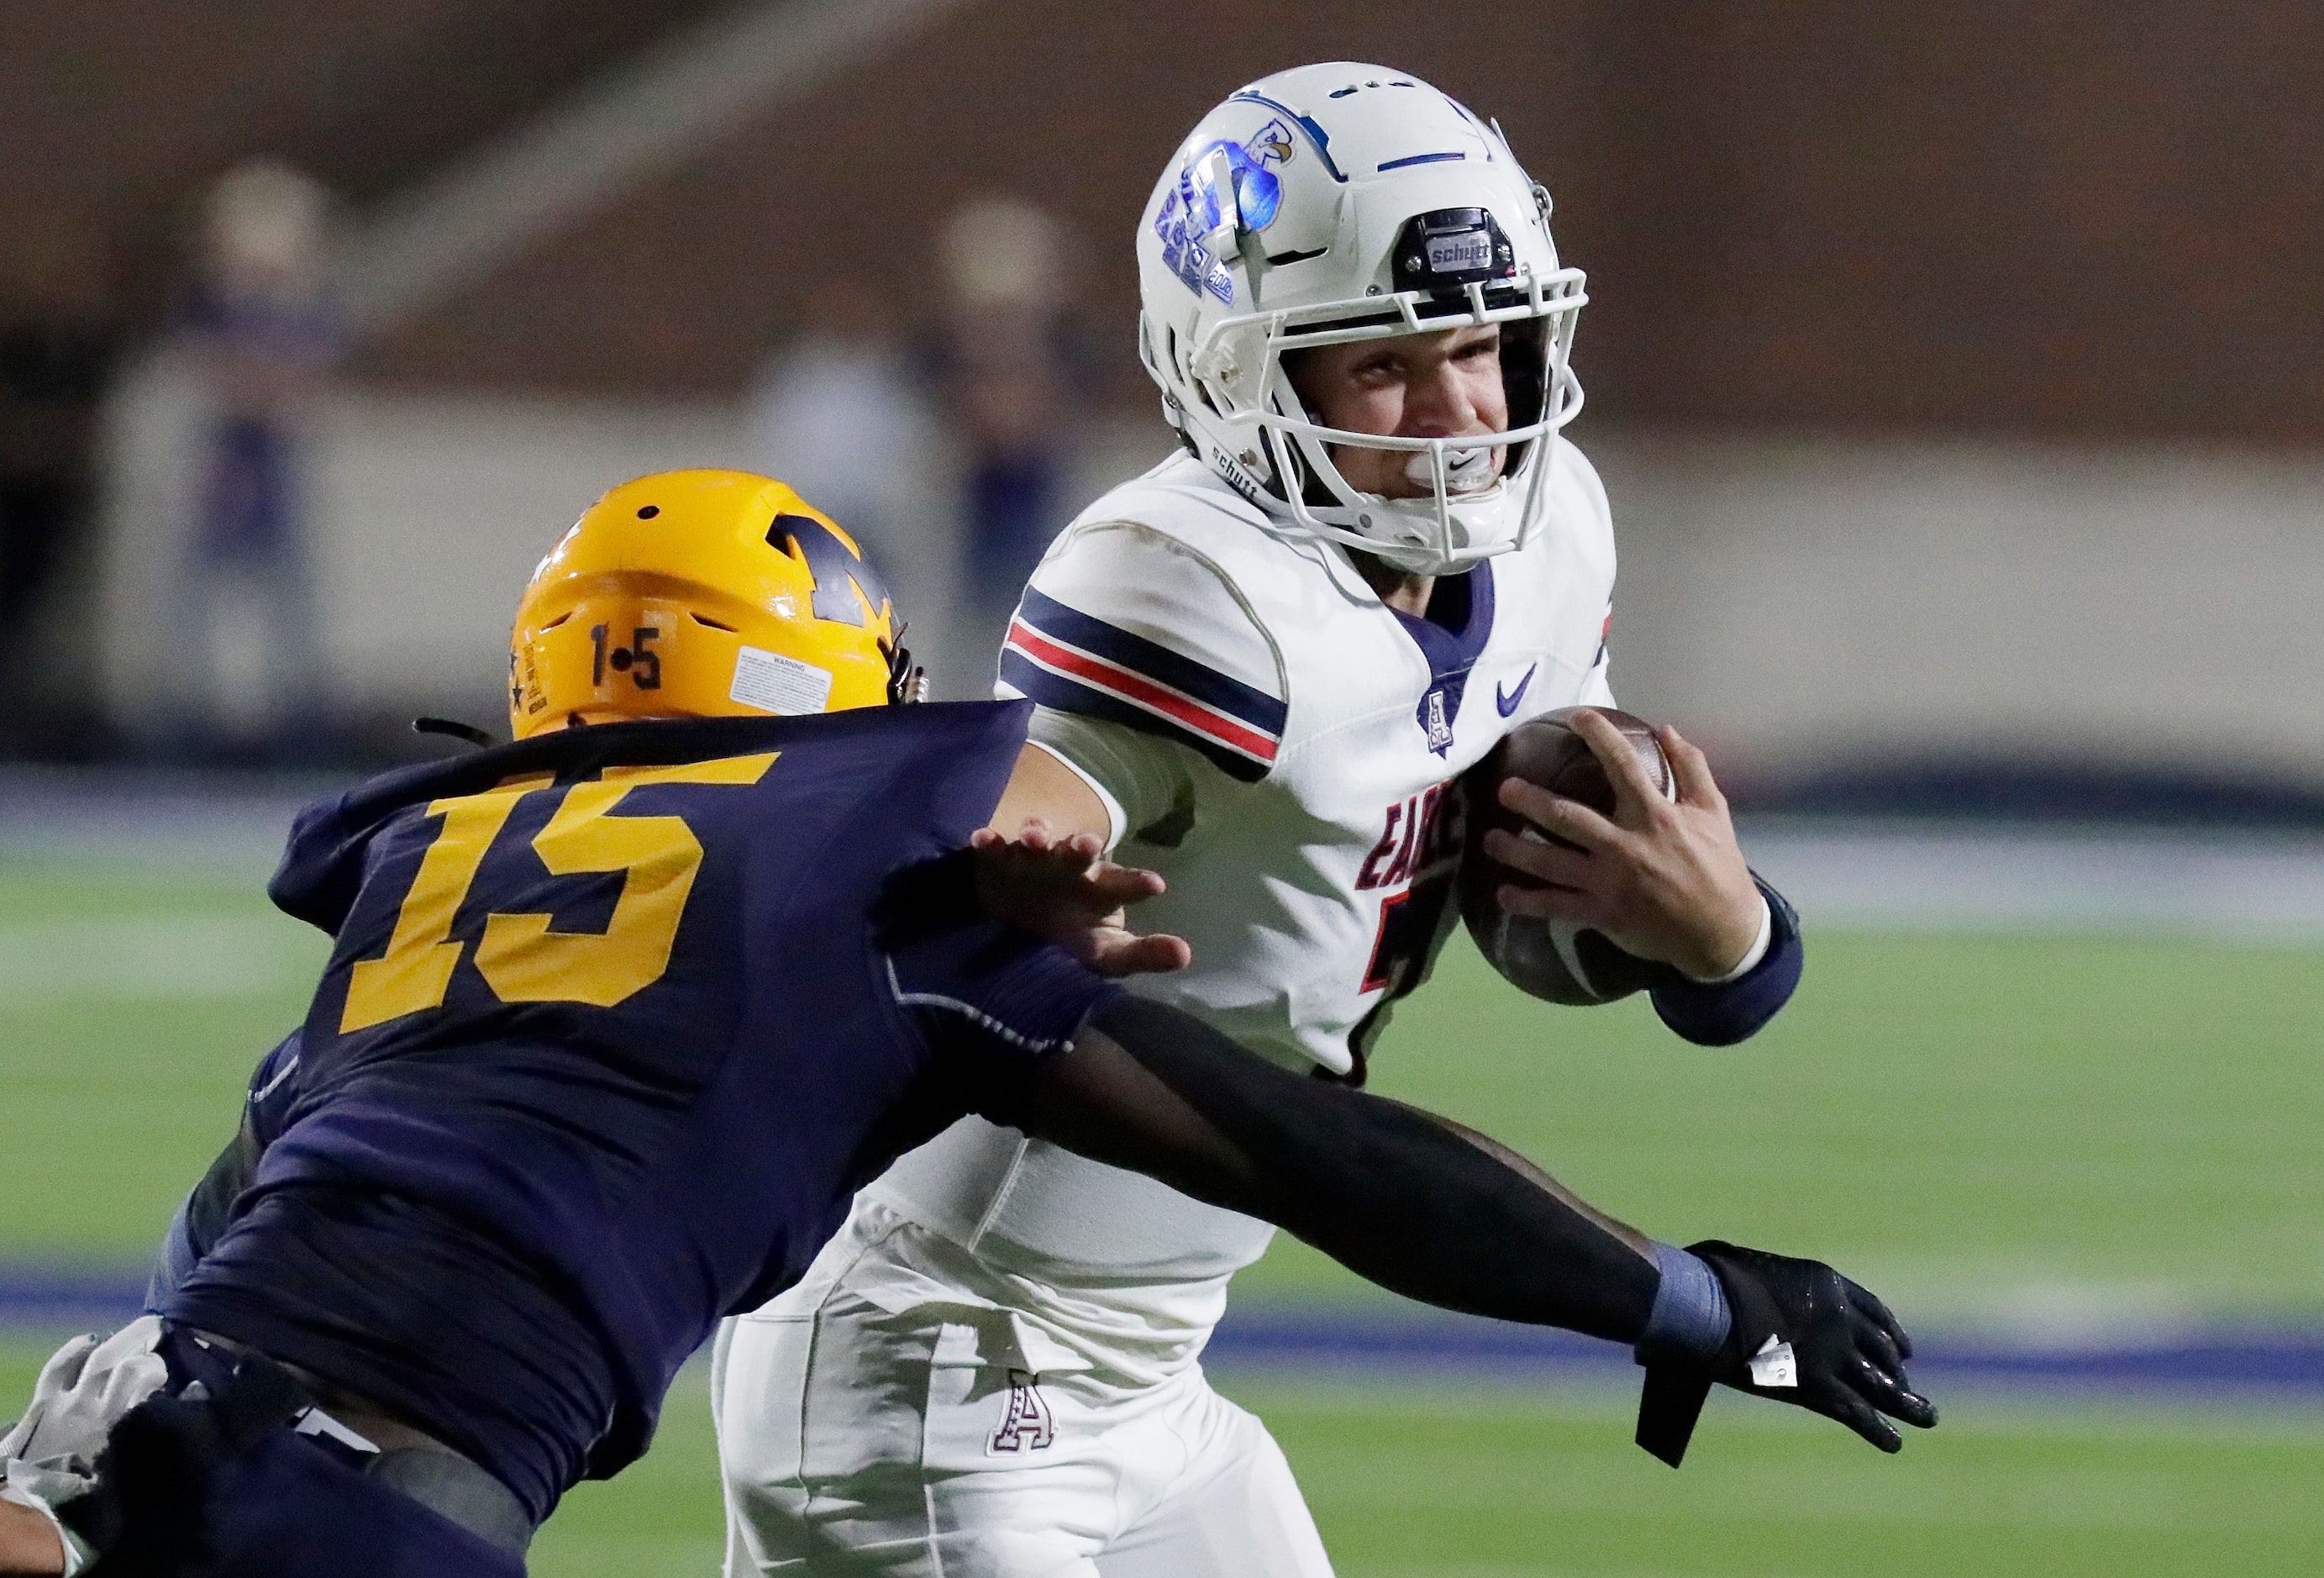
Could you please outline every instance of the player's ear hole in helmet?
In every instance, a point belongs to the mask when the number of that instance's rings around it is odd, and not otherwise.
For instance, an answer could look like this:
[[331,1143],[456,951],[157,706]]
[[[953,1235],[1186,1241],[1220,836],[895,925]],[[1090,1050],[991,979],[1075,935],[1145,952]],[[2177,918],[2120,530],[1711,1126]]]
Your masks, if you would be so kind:
[[567,726],[649,717],[794,715],[917,700],[926,683],[900,641],[904,628],[884,584],[850,534],[779,480],[737,471],[688,470],[644,476],[611,490],[587,510],[538,566],[518,608],[511,641],[510,715],[514,737]]

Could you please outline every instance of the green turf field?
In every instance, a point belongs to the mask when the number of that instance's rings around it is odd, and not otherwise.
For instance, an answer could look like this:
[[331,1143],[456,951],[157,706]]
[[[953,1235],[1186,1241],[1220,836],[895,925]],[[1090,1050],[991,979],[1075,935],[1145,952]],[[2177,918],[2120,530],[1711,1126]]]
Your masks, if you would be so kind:
[[[2128,1573],[2289,1575],[2324,1572],[2324,1525],[2312,1493],[2324,1467],[2324,1422],[2116,1410],[2034,1413],[2000,1407],[1971,1411],[1891,1462],[1803,1415],[1720,1398],[1684,1472],[1675,1474],[1628,1445],[1628,1399],[1348,1387],[1225,1377],[1224,1389],[1267,1418],[1291,1458],[1343,1578],[1663,1578],[1712,1573],[1748,1578],[1875,1572],[1911,1578],[1997,1574],[2111,1578]],[[670,1438],[634,1472],[640,1482],[582,1488],[540,1537],[533,1570],[567,1578],[716,1571],[715,1452],[706,1429]]]
[[[1287,1450],[1342,1578],[1783,1578],[1875,1572],[1904,1578],[2120,1578],[2120,1574],[2288,1578],[2324,1571],[2324,1522],[2313,1490],[2324,1470],[2324,1420],[2287,1415],[2101,1407],[2030,1409],[1985,1398],[1891,1462],[1805,1416],[1718,1398],[1684,1472],[1674,1475],[1628,1445],[1628,1399],[1395,1386],[1326,1386],[1275,1377],[1228,1375],[1222,1388],[1264,1417]],[[698,1369],[682,1377],[657,1449],[617,1481],[578,1488],[536,1541],[530,1570],[540,1578],[715,1578],[720,1556],[720,1513],[704,1379]],[[0,1389],[21,1398],[44,1349],[0,1341]]]
[[[1664,1035],[1644,1006],[1546,1010],[1515,999],[1462,947],[1402,1016],[1379,1066],[1378,1088],[1465,1118],[1520,1146],[1593,1198],[1664,1237],[1728,1236],[1834,1260],[1890,1296],[1906,1319],[2073,1322],[2185,1312],[2324,1319],[2324,955],[2127,939],[1827,937],[1811,933],[1810,974],[1799,1001],[1748,1050],[1701,1052]],[[1487,1395],[1358,1380],[1333,1387],[1252,1373],[1224,1381],[1277,1426],[1346,1574],[2293,1573],[2324,1570],[2324,1418],[2200,1406],[2169,1410],[1978,1397],[1955,1401],[1943,1429],[1889,1462],[1804,1417],[1731,1399],[1677,1476],[1630,1448],[1618,1399],[1505,1386]],[[0,1259],[119,1264],[143,1256],[180,1194],[231,1130],[246,1071],[298,1014],[320,943],[268,911],[254,884],[169,871],[17,860],[0,866],[0,1049],[11,1142],[0,1150]],[[533,1570],[551,1578],[713,1572],[718,1536],[712,1453],[697,1379],[673,1398],[662,1444],[622,1481],[578,1491],[543,1535]],[[1295,1244],[1251,1272],[1240,1296],[1370,1297]],[[37,1352],[23,1341],[0,1345],[2,1396],[17,1396]]]

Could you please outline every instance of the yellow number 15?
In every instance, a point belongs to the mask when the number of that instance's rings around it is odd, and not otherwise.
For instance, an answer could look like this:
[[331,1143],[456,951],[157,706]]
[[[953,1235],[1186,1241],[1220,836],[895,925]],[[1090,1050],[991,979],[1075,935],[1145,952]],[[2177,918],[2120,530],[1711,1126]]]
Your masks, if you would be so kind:
[[[552,932],[548,913],[490,914],[475,951],[475,966],[503,1001],[573,1001],[609,1008],[662,977],[704,851],[690,827],[678,816],[620,817],[610,815],[633,789],[654,784],[747,785],[760,781],[778,752],[663,767],[608,767],[598,780],[576,784],[531,845],[551,874],[624,872],[624,886],[603,933]],[[537,780],[514,782],[487,792],[431,802],[428,814],[443,818],[439,834],[423,856],[383,957],[354,964],[340,1026],[343,1034],[440,1006],[466,946],[449,935],[478,869],[521,798],[547,786]]]

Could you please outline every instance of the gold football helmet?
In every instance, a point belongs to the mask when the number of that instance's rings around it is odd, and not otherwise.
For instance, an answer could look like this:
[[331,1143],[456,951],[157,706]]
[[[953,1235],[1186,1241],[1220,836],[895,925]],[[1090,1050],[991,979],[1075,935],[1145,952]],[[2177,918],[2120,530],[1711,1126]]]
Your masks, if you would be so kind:
[[590,507],[538,567],[519,606],[512,638],[510,701],[514,738],[572,724],[647,717],[808,714],[915,699],[919,680],[899,641],[902,629],[884,586],[844,531],[779,480],[728,470],[687,470],[648,475],[613,488]]

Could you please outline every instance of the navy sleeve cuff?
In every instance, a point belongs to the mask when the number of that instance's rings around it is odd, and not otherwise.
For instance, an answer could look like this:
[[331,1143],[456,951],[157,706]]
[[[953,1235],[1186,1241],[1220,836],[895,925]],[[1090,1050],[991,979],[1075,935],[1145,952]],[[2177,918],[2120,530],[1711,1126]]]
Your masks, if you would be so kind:
[[1121,989],[1093,973],[1056,946],[995,922],[988,921],[887,956],[890,982],[899,1005],[957,1021],[955,1029],[1038,1058],[1066,1049],[1087,1019],[1121,994]]
[[1715,984],[1698,984],[1672,971],[1663,972],[1650,991],[1656,1013],[1673,1031],[1692,1043],[1703,1046],[1727,1046],[1739,1043],[1756,1033],[1788,1001],[1798,983],[1804,961],[1797,914],[1778,891],[1754,876],[1768,904],[1775,928],[1766,953],[1756,967],[1734,981]]
[[1065,1049],[1090,1017],[1121,994],[1121,989],[1056,946],[986,915],[978,903],[964,852],[916,868],[891,883],[882,904],[881,936],[890,988],[899,1007],[934,1018],[949,1045],[964,1040],[994,1052],[1039,1057]]

